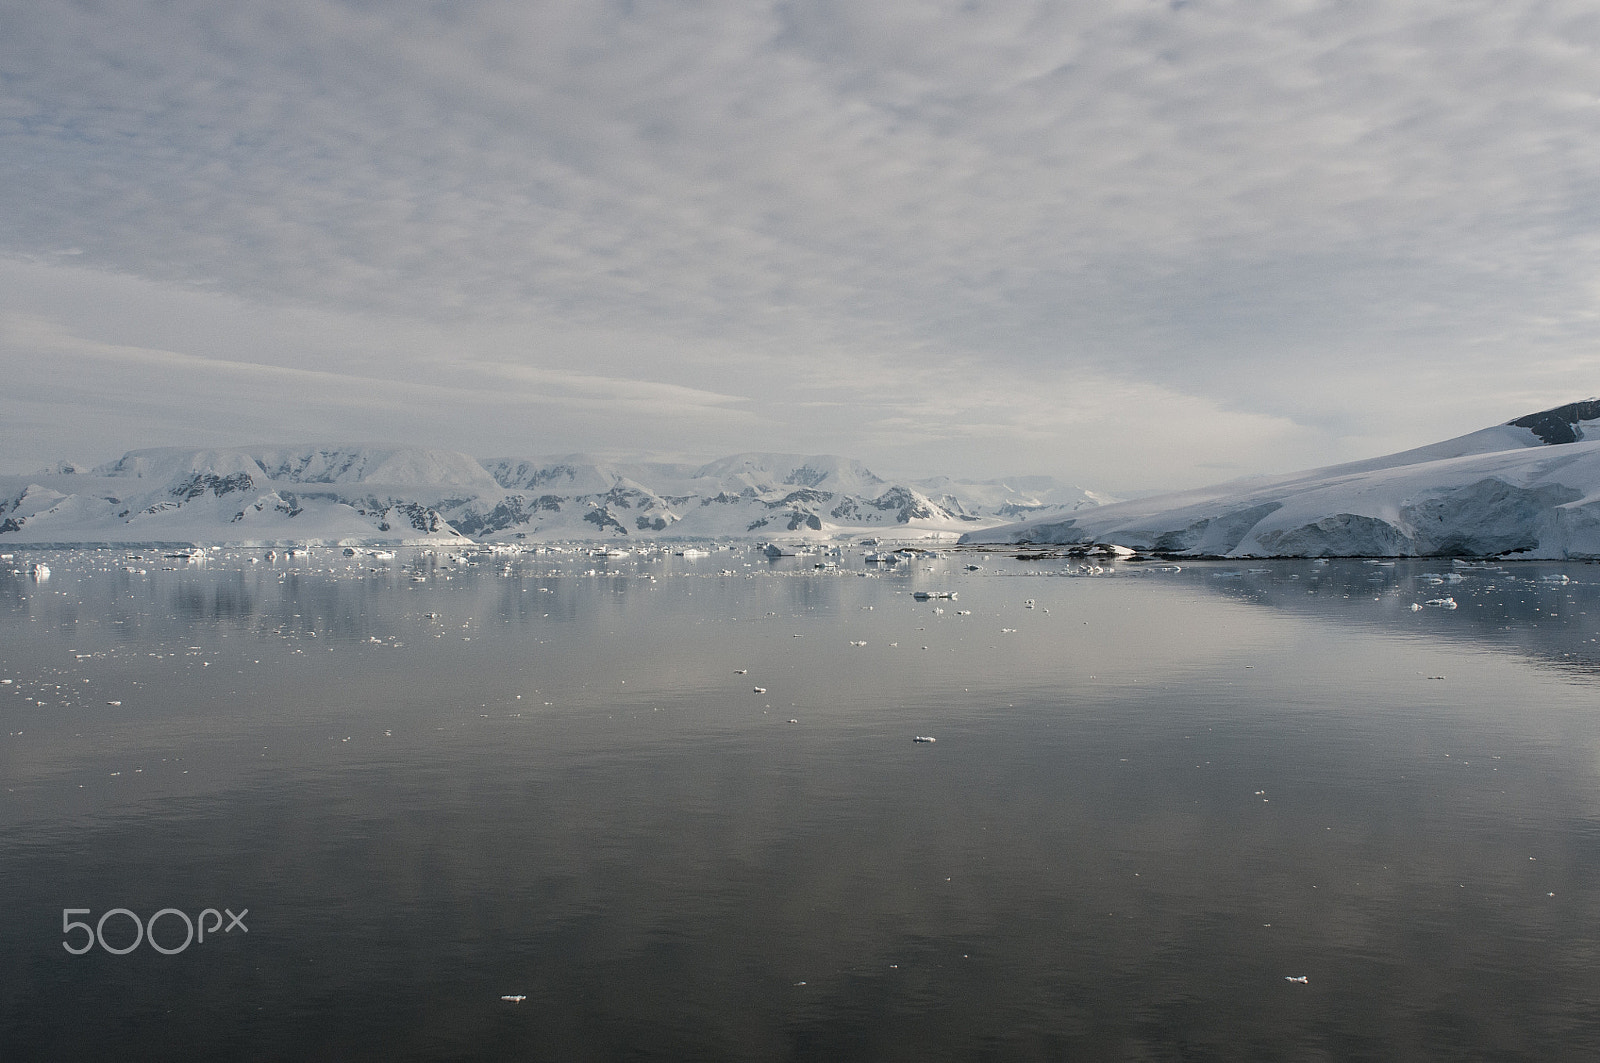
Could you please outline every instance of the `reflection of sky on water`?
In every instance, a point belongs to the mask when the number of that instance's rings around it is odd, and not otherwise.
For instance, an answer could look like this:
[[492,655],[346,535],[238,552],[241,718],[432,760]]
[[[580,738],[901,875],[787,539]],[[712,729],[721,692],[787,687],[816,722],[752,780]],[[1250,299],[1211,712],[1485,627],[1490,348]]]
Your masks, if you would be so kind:
[[[1572,1055],[1593,1043],[1597,740],[1590,683],[1559,664],[1587,622],[1587,585],[1453,584],[1459,610],[1411,613],[1415,572],[1358,565],[1187,566],[1182,574],[1103,580],[1012,575],[1044,564],[990,560],[974,575],[951,560],[871,579],[723,556],[610,563],[625,575],[577,576],[594,562],[459,566],[327,562],[289,574],[261,565],[97,573],[63,556],[47,585],[2,578],[4,773],[0,1022],[45,1054],[109,1045],[164,1009],[228,1017],[190,1027],[195,1050],[360,1055],[525,1052],[537,1058],[973,1058],[1103,1057],[1228,1058]],[[197,908],[234,902],[253,908],[249,943],[176,957],[67,958],[60,948],[60,907]],[[918,588],[957,589],[958,600],[912,601]],[[119,1001],[90,1015],[70,1001]],[[529,994],[514,1013],[499,994]]]
[[[1578,673],[1594,674],[1600,662],[1600,564],[1546,562],[1456,567],[1446,559],[1426,559],[1382,565],[1344,563],[1313,567],[1304,562],[1266,562],[1254,572],[1235,565],[1204,566],[1215,591],[1308,616],[1377,625],[1393,633],[1455,641],[1468,639],[1492,648],[1508,650]],[[1410,605],[1451,598],[1458,604],[1455,610],[1428,608],[1414,614]]]

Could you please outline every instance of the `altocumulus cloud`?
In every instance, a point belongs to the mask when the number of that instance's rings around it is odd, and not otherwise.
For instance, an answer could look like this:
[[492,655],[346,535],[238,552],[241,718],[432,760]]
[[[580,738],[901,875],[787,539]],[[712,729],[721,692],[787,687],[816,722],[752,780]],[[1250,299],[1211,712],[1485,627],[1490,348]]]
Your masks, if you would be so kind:
[[[119,447],[110,432],[184,425],[201,435],[384,435],[495,452],[624,448],[709,454],[752,446],[842,451],[909,472],[1042,469],[1121,488],[1198,483],[1220,462],[1257,470],[1352,457],[1434,438],[1593,390],[1600,229],[1600,14],[1580,2],[903,2],[364,3],[311,0],[43,3],[8,5],[0,51],[0,243],[13,284],[0,356],[15,367],[43,355],[95,360],[112,386],[66,394],[37,371],[0,401],[7,462],[80,450],[57,424],[65,410],[93,414],[107,429],[87,446]],[[226,364],[279,368],[230,391]],[[350,386],[317,388],[288,370],[331,373]],[[185,374],[132,349],[198,359]],[[184,416],[195,401],[219,411],[215,426]],[[112,408],[131,391],[141,396],[137,416]]]

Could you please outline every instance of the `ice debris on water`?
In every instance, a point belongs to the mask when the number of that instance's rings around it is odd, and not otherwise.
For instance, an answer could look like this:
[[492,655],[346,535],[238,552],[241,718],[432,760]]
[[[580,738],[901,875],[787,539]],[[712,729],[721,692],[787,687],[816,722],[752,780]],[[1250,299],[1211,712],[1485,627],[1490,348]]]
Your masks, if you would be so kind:
[[1452,596],[1444,598],[1428,600],[1425,604],[1426,606],[1451,610],[1458,608],[1458,605]]
[[933,736],[927,736],[917,735],[912,738],[914,743],[932,743],[936,742],[936,738]]
[[526,994],[515,994],[513,995],[502,995],[500,999],[507,1002],[520,1003],[527,999]]
[[1309,984],[1309,977],[1303,975],[1301,976],[1284,976],[1287,982],[1299,984]]
[[767,688],[759,686],[753,687],[753,692],[759,694],[763,694],[767,692]]

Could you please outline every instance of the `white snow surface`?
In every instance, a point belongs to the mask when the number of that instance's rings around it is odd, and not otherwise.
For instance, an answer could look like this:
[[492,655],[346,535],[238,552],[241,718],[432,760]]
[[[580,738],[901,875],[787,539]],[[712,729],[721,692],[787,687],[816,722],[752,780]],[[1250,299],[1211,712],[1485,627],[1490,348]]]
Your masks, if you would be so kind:
[[66,462],[28,476],[0,476],[0,544],[169,543],[288,545],[301,543],[400,544],[519,540],[693,538],[821,539],[866,532],[898,538],[949,538],[1032,513],[1065,514],[1096,505],[1103,497],[1044,478],[968,483],[943,478],[913,483],[884,480],[855,460],[826,455],[738,454],[703,465],[596,461],[585,456],[478,460],[460,453],[389,444],[140,449],[92,470]]
[[[1104,543],[1179,555],[1242,557],[1295,556],[1507,556],[1563,559],[1600,557],[1600,439],[1585,438],[1597,423],[1595,399],[1518,420],[1553,417],[1557,430],[1542,434],[1513,422],[1403,453],[1281,476],[1244,479],[1196,490],[1113,504],[1064,517],[1050,516],[974,532],[964,542],[1059,544]],[[1570,442],[1550,442],[1543,436],[1576,437]]]

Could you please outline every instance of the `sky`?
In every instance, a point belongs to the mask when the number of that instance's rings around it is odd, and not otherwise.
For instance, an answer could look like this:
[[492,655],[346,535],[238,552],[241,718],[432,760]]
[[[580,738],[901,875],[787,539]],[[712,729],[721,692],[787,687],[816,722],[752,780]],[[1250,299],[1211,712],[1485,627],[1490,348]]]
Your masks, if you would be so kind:
[[0,0],[0,472],[26,472],[63,458],[93,464],[142,446],[361,441],[415,443],[488,457],[570,454],[697,461],[745,450],[845,454],[888,476],[1051,474],[1098,491],[1138,493],[1362,458],[1436,441],[1600,392],[1600,7],[1572,1],[892,0]]

